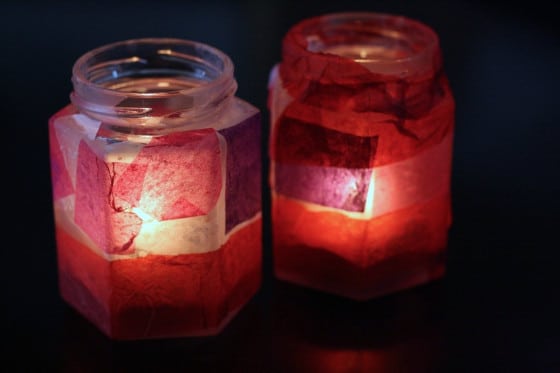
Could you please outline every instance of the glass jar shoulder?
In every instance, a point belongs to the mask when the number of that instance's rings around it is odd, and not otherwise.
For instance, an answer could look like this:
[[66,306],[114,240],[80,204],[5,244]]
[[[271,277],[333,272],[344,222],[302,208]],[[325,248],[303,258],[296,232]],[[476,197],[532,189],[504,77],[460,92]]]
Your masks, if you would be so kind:
[[170,132],[139,135],[118,131],[98,120],[90,117],[82,113],[72,104],[66,106],[51,116],[49,123],[51,133],[57,137],[68,140],[73,138],[76,142],[82,139],[94,142],[102,141],[105,144],[111,145],[116,142],[137,143],[148,143],[152,138],[175,132],[194,131],[206,129],[213,129],[218,131],[233,127],[250,119],[260,115],[260,111],[257,107],[242,99],[234,97],[230,105],[218,116],[203,121],[199,121],[192,123],[186,122],[185,125],[176,127]]
[[256,107],[250,103],[238,97],[234,97],[230,106],[229,107],[218,120],[213,123],[209,123],[209,127],[219,130],[234,126],[247,120],[255,116],[260,115],[260,110]]

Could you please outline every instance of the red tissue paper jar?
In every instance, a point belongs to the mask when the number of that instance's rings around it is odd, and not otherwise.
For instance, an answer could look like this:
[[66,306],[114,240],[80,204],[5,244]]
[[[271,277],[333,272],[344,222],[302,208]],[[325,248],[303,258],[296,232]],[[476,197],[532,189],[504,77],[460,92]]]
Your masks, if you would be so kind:
[[286,281],[359,300],[365,300],[429,282],[445,275],[448,232],[451,222],[450,185],[454,120],[454,100],[442,66],[441,52],[437,34],[428,25],[399,15],[358,12],[327,14],[303,20],[289,30],[283,40],[281,61],[271,70],[269,83],[270,135],[270,169],[269,180],[271,188],[274,267],[276,277]]
[[171,39],[138,39],[119,42],[92,50],[77,60],[73,68],[73,90],[70,104],[51,117],[49,122],[50,150],[60,292],[64,300],[111,338],[120,340],[209,335],[217,334],[259,289],[261,280],[261,122],[259,109],[234,96],[237,88],[232,60],[219,50],[199,42]]

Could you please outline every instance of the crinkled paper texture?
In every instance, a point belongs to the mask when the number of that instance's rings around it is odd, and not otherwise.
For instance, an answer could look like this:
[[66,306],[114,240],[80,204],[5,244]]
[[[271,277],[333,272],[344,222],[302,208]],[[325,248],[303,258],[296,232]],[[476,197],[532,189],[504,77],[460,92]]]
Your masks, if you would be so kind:
[[376,73],[353,60],[336,55],[306,50],[309,40],[303,27],[293,27],[284,38],[282,60],[271,76],[268,102],[272,117],[270,142],[273,234],[276,275],[283,279],[327,291],[363,299],[422,283],[441,276],[444,270],[444,252],[447,242],[447,232],[451,222],[450,183],[455,104],[443,69],[440,50],[435,47],[431,65],[407,76]]
[[261,166],[261,119],[259,114],[255,114],[237,125],[220,130],[219,133],[226,139],[227,145],[226,180],[226,231],[228,232],[240,223],[254,216],[261,208],[262,181]]
[[75,222],[105,252],[122,254],[131,252],[134,239],[139,233],[144,219],[162,221],[205,215],[216,205],[222,186],[220,149],[216,131],[209,129],[204,130],[181,132],[153,138],[149,143],[142,147],[130,162],[112,162],[99,155],[95,150],[103,140],[96,140],[97,143],[83,139],[79,145],[76,184]]
[[[283,59],[272,76],[269,105],[273,108],[282,108],[282,113],[274,113],[270,145],[270,155],[273,162],[273,191],[304,201],[348,211],[364,211],[365,200],[356,204],[340,202],[363,199],[363,191],[370,187],[371,180],[354,170],[387,166],[417,157],[452,138],[454,103],[447,80],[442,70],[440,51],[435,49],[432,67],[406,77],[376,73],[351,59],[326,53],[308,52],[305,30],[295,26],[285,37],[283,45]],[[451,152],[445,153],[439,152],[435,168],[426,162],[416,162],[415,167],[431,171],[421,175],[416,174],[408,180],[404,172],[384,171],[393,179],[392,187],[410,189],[406,184],[419,185],[418,193],[426,193],[426,199],[436,194],[441,190],[422,186],[430,183],[429,179],[449,180]],[[396,196],[391,197],[385,193],[385,197],[401,200]]]

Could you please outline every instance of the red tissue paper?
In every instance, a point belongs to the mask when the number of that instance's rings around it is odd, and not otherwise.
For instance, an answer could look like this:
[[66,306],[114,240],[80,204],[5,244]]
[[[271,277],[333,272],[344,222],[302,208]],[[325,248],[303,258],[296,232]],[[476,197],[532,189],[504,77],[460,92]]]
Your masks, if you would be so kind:
[[[447,233],[451,223],[450,185],[455,104],[443,67],[437,36],[427,26],[406,18],[366,13],[351,13],[321,16],[304,20],[290,29],[283,41],[282,61],[271,70],[268,102],[271,115],[270,157],[271,163],[269,179],[272,191],[272,214],[275,273],[281,279],[317,289],[357,299],[367,299],[427,282],[444,275]],[[397,43],[390,38],[400,34]]]

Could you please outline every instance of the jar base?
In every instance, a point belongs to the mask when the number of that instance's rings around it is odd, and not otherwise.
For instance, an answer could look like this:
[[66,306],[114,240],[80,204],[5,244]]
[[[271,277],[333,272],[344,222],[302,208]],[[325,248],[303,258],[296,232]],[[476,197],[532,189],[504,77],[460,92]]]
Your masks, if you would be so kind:
[[276,249],[275,277],[279,280],[320,291],[359,301],[365,301],[426,284],[444,277],[446,270],[445,257],[442,252],[432,253],[406,253],[384,260],[377,264],[364,268],[356,266],[325,250],[298,247],[285,255],[280,254],[279,251],[287,251],[282,249]]

